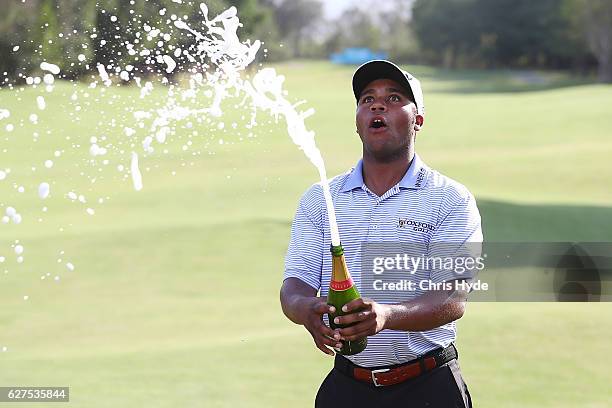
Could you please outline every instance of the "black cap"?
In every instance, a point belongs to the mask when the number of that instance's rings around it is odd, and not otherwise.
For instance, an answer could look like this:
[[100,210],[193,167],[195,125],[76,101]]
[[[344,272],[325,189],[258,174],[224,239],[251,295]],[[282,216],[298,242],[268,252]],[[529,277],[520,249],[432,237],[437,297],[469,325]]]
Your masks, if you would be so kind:
[[373,60],[363,64],[355,71],[352,81],[353,92],[357,102],[365,87],[371,82],[378,79],[390,79],[396,82],[405,88],[417,108],[417,113],[424,116],[424,105],[422,89],[419,80],[411,74],[403,70],[393,63],[386,60]]

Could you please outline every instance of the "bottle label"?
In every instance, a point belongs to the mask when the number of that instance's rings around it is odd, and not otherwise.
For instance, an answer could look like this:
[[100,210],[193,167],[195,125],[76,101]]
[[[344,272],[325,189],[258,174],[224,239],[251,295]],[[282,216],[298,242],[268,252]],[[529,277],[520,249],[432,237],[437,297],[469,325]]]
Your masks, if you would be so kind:
[[333,279],[330,283],[330,288],[336,291],[344,291],[350,289],[354,284],[352,278],[342,281],[333,281]]

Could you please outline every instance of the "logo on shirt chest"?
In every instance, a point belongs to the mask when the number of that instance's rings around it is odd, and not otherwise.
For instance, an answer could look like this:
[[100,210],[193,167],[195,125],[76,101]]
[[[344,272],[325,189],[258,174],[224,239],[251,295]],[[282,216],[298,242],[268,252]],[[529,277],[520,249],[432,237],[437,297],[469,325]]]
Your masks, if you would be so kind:
[[436,228],[434,225],[419,221],[412,220],[405,218],[398,218],[398,228],[405,228],[410,229],[414,231],[421,232],[432,232],[436,230]]

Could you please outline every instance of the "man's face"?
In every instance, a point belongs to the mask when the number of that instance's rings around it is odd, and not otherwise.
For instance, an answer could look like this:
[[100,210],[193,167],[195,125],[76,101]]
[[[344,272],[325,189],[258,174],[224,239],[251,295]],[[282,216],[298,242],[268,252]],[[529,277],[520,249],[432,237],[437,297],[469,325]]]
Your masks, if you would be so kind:
[[416,107],[404,89],[395,81],[388,79],[377,79],[368,84],[360,96],[356,113],[356,126],[364,147],[364,155],[369,155],[379,161],[391,161],[407,154],[413,143],[416,132],[422,122],[422,116],[417,115]]

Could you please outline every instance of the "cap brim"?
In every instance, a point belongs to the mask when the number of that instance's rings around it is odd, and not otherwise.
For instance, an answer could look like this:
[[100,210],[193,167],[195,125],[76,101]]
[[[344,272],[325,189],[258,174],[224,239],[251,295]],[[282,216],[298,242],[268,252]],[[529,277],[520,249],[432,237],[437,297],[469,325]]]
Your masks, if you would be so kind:
[[361,65],[354,73],[352,83],[355,99],[358,101],[366,86],[371,82],[378,79],[390,79],[401,85],[407,92],[412,101],[415,102],[414,94],[410,84],[403,71],[396,65],[389,61],[383,60],[372,60]]

